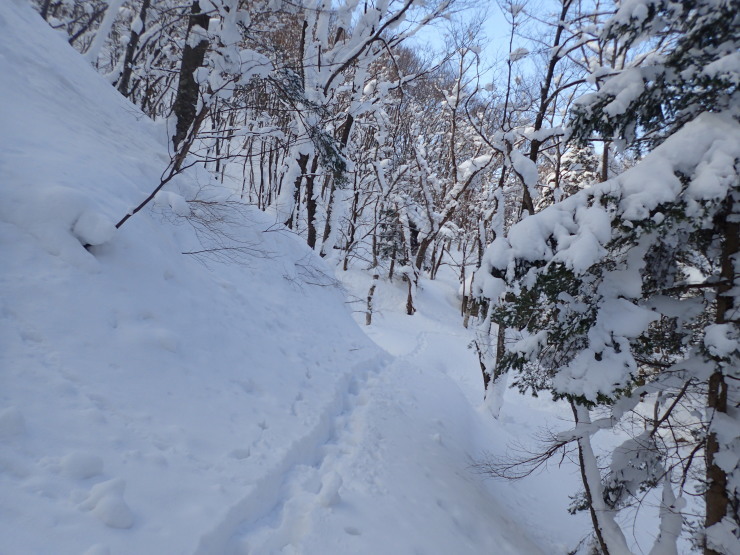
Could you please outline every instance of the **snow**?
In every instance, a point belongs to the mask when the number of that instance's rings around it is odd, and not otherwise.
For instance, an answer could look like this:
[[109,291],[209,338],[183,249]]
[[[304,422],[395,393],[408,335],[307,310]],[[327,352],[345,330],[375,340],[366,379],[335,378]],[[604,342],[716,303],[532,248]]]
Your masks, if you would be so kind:
[[144,28],[144,24],[142,21],[140,16],[136,16],[133,21],[130,28],[132,32],[140,35],[142,32]]
[[524,58],[529,55],[529,51],[525,48],[518,48],[514,50],[509,54],[509,60],[512,62],[516,62]]
[[740,53],[736,52],[732,52],[708,64],[702,69],[702,73],[712,78],[718,78],[723,77],[732,79],[736,85],[740,82]]
[[564,429],[567,412],[561,405],[542,407],[509,391],[498,425],[486,410],[476,355],[467,348],[473,335],[459,326],[455,278],[421,284],[419,312],[412,320],[403,314],[404,286],[380,281],[375,325],[365,334],[353,320],[345,296],[367,292],[367,273],[342,274],[347,291],[337,286],[328,266],[269,215],[242,205],[237,226],[226,216],[224,235],[250,247],[245,255],[229,262],[183,255],[211,244],[195,232],[191,201],[199,193],[219,198],[208,175],[194,170],[171,181],[155,201],[116,230],[113,224],[151,193],[169,162],[166,127],[149,123],[21,0],[11,0],[0,14],[0,129],[0,250],[0,491],[0,551],[11,553],[99,554],[158,553],[556,553],[569,551],[589,530],[585,515],[569,516],[564,508],[578,481],[577,467],[568,464],[520,485],[487,482],[471,466],[488,452],[503,454],[509,441],[530,435],[543,418]]
[[521,177],[527,187],[531,188],[537,185],[538,178],[538,173],[536,165],[533,161],[525,157],[519,150],[513,150],[510,155],[513,166],[515,170]]
[[131,528],[134,522],[134,517],[130,509],[124,500],[123,495],[126,485],[124,480],[118,478],[97,484],[92,488],[89,495],[86,500],[79,505],[80,509],[89,511],[99,519],[106,525],[112,528],[125,529]]
[[710,353],[715,356],[722,357],[730,355],[733,351],[737,349],[737,338],[732,336],[737,334],[731,324],[713,324],[705,327],[704,343]]
[[614,117],[625,113],[629,107],[644,91],[644,83],[641,69],[637,68],[630,68],[609,80],[603,90],[604,93],[614,95],[613,100],[603,108],[604,112],[608,115]]
[[[404,283],[391,284],[381,278],[375,291],[373,325],[365,329],[372,339],[396,358],[396,369],[383,389],[384,402],[377,409],[379,418],[389,429],[406,414],[414,423],[417,431],[402,438],[399,444],[409,445],[417,453],[409,463],[415,469],[408,475],[401,460],[383,472],[399,489],[409,487],[415,494],[414,511],[423,511],[419,517],[430,521],[434,530],[448,530],[463,526],[465,537],[478,538],[485,535],[479,526],[488,529],[494,537],[470,546],[468,541],[453,543],[436,536],[406,549],[389,541],[375,552],[412,553],[564,553],[574,548],[589,525],[586,513],[571,516],[567,513],[568,495],[578,488],[580,478],[576,465],[552,466],[522,482],[489,481],[481,482],[471,466],[493,456],[510,455],[518,449],[533,449],[536,442],[530,438],[542,431],[541,426],[564,430],[572,417],[568,405],[545,403],[521,396],[513,389],[506,389],[498,422],[492,419],[488,404],[482,398],[482,379],[476,353],[469,346],[475,337],[473,331],[461,328],[452,316],[460,311],[456,289],[449,286],[455,278],[449,268],[442,266],[436,281],[422,281],[414,301],[418,311],[411,318],[404,314],[407,290]],[[339,276],[354,298],[366,292],[371,282],[365,273],[350,271]],[[480,524],[473,518],[466,526],[461,518],[466,506],[487,515]],[[406,534],[401,523],[394,523],[390,536],[395,539]],[[393,515],[392,502],[389,498],[386,511]],[[365,315],[359,310],[355,317],[361,322]],[[458,468],[451,476],[445,467]],[[331,552],[356,552],[337,548]],[[452,523],[448,513],[454,507]],[[433,478],[431,492],[427,479]]]
[[88,453],[80,452],[72,452],[61,459],[61,466],[63,473],[72,478],[82,480],[94,477],[100,475],[103,470],[103,462],[100,457]]
[[[551,258],[578,272],[582,272],[600,260],[611,237],[611,224],[618,219],[621,224],[631,226],[633,221],[646,220],[661,203],[672,202],[680,197],[685,201],[692,216],[700,216],[702,201],[721,198],[733,183],[734,161],[740,141],[740,130],[726,114],[704,113],[668,139],[637,165],[612,180],[598,184],[538,213],[536,218],[526,218],[514,226],[507,237],[500,237],[488,247],[484,256],[483,266],[506,271],[508,278],[513,276],[515,259],[531,261]],[[621,286],[626,295],[638,290],[635,268],[629,268],[630,273],[619,274],[619,278],[627,278]],[[490,284],[479,283],[478,287],[493,292],[487,298],[498,298],[502,287],[499,278],[486,276]],[[676,171],[692,176],[685,193]],[[550,236],[556,240],[556,253],[548,240]],[[609,205],[616,202],[616,212]]]

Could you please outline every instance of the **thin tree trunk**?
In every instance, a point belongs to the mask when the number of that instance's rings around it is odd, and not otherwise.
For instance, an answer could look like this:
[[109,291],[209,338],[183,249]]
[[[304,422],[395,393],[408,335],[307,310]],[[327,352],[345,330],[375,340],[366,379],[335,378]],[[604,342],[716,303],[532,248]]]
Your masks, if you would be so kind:
[[290,229],[297,229],[300,198],[300,190],[302,181],[305,176],[309,157],[307,154],[300,154],[297,161],[300,171],[299,175],[295,179],[293,186],[294,187],[293,191],[294,199],[293,210],[289,218],[284,224]]
[[[614,511],[604,503],[600,472],[588,432],[584,432],[577,440],[579,455],[579,463],[582,481],[595,533],[601,549],[604,555],[624,555],[632,553],[628,547],[623,533],[614,519]],[[571,405],[576,425],[576,431],[580,427],[588,426],[591,422],[588,409],[571,401]]]
[[373,307],[372,303],[376,288],[379,279],[379,275],[376,271],[373,276],[373,281],[368,293],[367,300],[367,305],[366,318],[365,322],[367,326],[371,325],[372,321]]
[[145,28],[147,10],[149,9],[151,0],[143,0],[138,18],[141,22],[141,28],[137,31],[132,29],[126,49],[123,65],[123,70],[116,88],[123,96],[128,97],[130,93],[129,88],[129,84],[133,69],[133,61],[140,38]]
[[40,13],[41,17],[45,20],[47,20],[49,10],[51,2],[51,0],[44,0],[44,4],[43,5]]
[[[327,207],[327,214],[323,233],[321,254],[322,258],[328,254],[324,249],[324,245],[331,235],[332,225],[331,216],[334,209],[334,204],[336,195],[337,181],[341,176],[335,175],[332,178]],[[350,114],[347,114],[347,118],[342,126],[339,140],[340,146],[342,152],[346,149],[354,121],[354,117]]]
[[603,149],[601,162],[600,175],[600,181],[604,182],[608,180],[609,156],[609,142],[605,141],[603,144]]
[[[550,104],[553,99],[550,95],[550,91],[555,75],[555,69],[561,57],[553,54],[550,58],[545,77],[540,90],[540,100],[533,128],[535,132],[540,131],[544,123],[544,119],[549,109]],[[563,0],[562,5],[559,22],[555,34],[551,50],[554,54],[558,49],[561,43],[562,34],[566,27],[565,19],[573,0]],[[523,182],[523,188],[522,209],[520,215],[527,211],[530,215],[534,214],[534,206],[532,197],[527,184]],[[536,164],[543,141],[536,139],[531,139],[529,159]]]
[[306,177],[306,198],[307,220],[307,243],[311,250],[315,248],[317,238],[316,223],[315,221],[317,208],[316,198],[314,192],[314,188],[316,172],[318,168],[318,156],[315,155],[313,159],[310,172]]
[[408,290],[407,301],[406,305],[407,315],[413,315],[416,310],[413,304],[412,287],[413,289],[413,280],[407,275],[403,275],[408,284]]

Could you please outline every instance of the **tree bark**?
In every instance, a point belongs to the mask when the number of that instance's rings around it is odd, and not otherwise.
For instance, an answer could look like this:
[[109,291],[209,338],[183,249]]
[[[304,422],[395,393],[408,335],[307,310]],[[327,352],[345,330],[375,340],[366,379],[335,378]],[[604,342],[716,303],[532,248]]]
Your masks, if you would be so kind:
[[[331,235],[332,227],[331,218],[334,208],[335,196],[337,185],[337,176],[332,176],[329,196],[327,206],[327,212],[323,234],[322,243],[321,256],[324,257],[329,253],[325,251],[325,244]],[[350,114],[347,114],[347,117],[341,129],[340,140],[340,145],[342,153],[346,149],[354,121],[354,117]]]
[[177,118],[176,131],[172,138],[175,151],[186,136],[196,117],[198,100],[199,86],[195,79],[195,71],[203,65],[209,42],[203,37],[195,46],[191,46],[190,35],[199,28],[205,37],[209,24],[209,16],[201,11],[198,0],[194,0],[191,6],[191,14],[188,21],[188,28],[186,36],[186,43],[183,50],[177,93],[173,108],[173,112]]
[[307,243],[311,250],[315,248],[317,237],[316,222],[315,222],[317,207],[316,198],[314,192],[314,188],[316,173],[318,166],[318,156],[314,155],[310,171],[306,178],[306,198],[307,220]]
[[[540,90],[540,100],[533,128],[535,132],[540,131],[544,123],[545,116],[553,99],[550,95],[550,91],[555,74],[555,69],[562,56],[552,55],[548,65],[546,75]],[[556,52],[561,43],[562,34],[566,26],[565,19],[572,2],[571,0],[563,0],[562,5],[559,23],[556,30],[551,50]],[[525,210],[531,215],[534,214],[534,206],[531,194],[526,183],[523,182],[523,191],[521,216]],[[536,164],[543,141],[537,139],[533,139],[530,144],[530,160]]]
[[609,158],[609,141],[604,141],[603,145],[603,149],[601,162],[600,177],[600,181],[604,182],[608,180]]
[[117,89],[123,96],[128,97],[130,93],[129,88],[129,84],[133,69],[133,60],[141,35],[145,28],[146,18],[146,13],[149,8],[151,0],[143,0],[139,16],[142,26],[138,33],[132,29],[126,49],[123,65],[123,69],[119,81],[116,86]]
[[[729,294],[738,279],[734,269],[734,260],[740,250],[740,225],[734,217],[733,202],[731,196],[727,202],[728,206],[723,212],[717,224],[724,239],[722,248],[720,273],[721,281],[718,287],[716,319],[717,324],[738,324],[730,316],[735,309],[733,297]],[[715,463],[720,448],[716,432],[710,427],[706,442],[705,454],[706,460],[706,479],[708,486],[705,496],[706,509],[705,527],[708,528],[720,522],[727,516],[732,504],[728,490],[728,480],[727,473]],[[715,372],[709,378],[707,404],[711,416],[728,413],[728,385],[722,368],[728,365],[717,359]],[[705,555],[720,555],[720,553],[705,544],[704,551]],[[737,521],[737,515],[733,516]]]
[[373,307],[372,303],[378,280],[379,280],[379,274],[375,273],[373,276],[373,281],[371,286],[368,292],[367,301],[367,305],[366,318],[365,322],[367,326],[371,325],[372,321]]
[[293,184],[293,191],[294,201],[292,213],[284,225],[290,229],[297,229],[297,217],[300,200],[300,190],[302,181],[306,173],[309,156],[306,154],[300,154],[297,161],[300,171]]

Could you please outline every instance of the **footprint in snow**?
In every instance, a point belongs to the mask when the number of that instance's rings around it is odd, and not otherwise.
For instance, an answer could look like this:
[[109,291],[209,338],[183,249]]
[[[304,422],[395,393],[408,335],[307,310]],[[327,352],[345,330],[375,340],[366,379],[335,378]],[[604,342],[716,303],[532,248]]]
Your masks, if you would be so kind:
[[340,475],[336,471],[331,471],[322,478],[321,488],[319,494],[319,503],[324,507],[329,507],[335,505],[341,501],[339,491],[343,484],[343,481]]

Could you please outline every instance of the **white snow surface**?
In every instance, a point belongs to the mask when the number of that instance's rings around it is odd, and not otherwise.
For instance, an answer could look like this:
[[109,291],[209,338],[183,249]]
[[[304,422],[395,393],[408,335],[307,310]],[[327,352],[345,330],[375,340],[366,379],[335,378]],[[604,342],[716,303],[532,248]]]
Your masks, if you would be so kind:
[[[115,231],[112,225],[151,192],[168,162],[166,130],[151,124],[92,69],[21,0],[8,0],[0,14],[0,268],[0,554],[358,553],[501,554],[565,553],[587,533],[585,514],[570,518],[564,508],[578,481],[576,468],[568,464],[518,485],[485,482],[470,466],[487,451],[503,453],[509,440],[531,436],[543,415],[554,421],[568,412],[522,399],[505,406],[496,424],[481,404],[480,374],[474,354],[466,347],[472,336],[454,319],[457,301],[448,283],[430,283],[419,293],[431,314],[402,315],[403,292],[392,284],[379,287],[376,320],[369,337],[352,320],[343,289],[335,285],[327,267],[304,244],[257,210],[246,209],[242,228],[229,230],[254,247],[253,255],[239,263],[206,262],[181,253],[201,246],[182,216],[190,214],[184,201],[209,180],[202,172],[182,177],[152,204]],[[366,274],[341,276],[358,295],[367,290]]]

